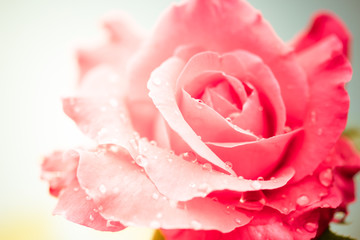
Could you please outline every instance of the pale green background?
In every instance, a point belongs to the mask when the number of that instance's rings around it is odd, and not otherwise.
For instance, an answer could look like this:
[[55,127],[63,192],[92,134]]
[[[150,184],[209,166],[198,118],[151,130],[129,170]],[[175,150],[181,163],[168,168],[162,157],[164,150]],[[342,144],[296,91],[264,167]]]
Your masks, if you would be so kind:
[[[39,165],[42,154],[58,147],[69,147],[83,140],[71,121],[62,113],[59,99],[72,89],[76,74],[73,52],[76,46],[98,39],[101,35],[98,22],[101,16],[111,10],[120,9],[130,13],[144,27],[150,29],[159,14],[171,1],[159,0],[104,0],[90,1],[80,0],[76,1],[14,0],[0,0],[0,100],[1,107],[0,126],[1,139],[0,180],[0,239],[89,239],[145,239],[151,235],[151,231],[144,229],[137,229],[115,234],[104,234],[70,223],[58,217],[48,216],[57,201],[48,196],[45,183],[39,181]],[[320,9],[330,9],[339,15],[347,24],[353,35],[352,59],[354,71],[353,80],[348,86],[352,102],[349,117],[349,126],[360,126],[360,93],[360,29],[359,0],[321,0],[291,1],[285,0],[259,1],[251,0],[252,4],[263,12],[265,18],[271,22],[276,31],[284,40],[288,40],[306,25],[312,13]],[[349,226],[333,227],[338,231],[360,238],[360,225],[359,220],[360,202],[350,206]],[[75,133],[69,138],[69,132]]]

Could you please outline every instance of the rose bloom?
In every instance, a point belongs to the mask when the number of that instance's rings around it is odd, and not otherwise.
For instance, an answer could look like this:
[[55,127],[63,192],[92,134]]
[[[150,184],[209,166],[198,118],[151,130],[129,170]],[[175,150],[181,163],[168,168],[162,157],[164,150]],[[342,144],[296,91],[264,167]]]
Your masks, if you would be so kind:
[[346,124],[349,102],[349,97],[344,87],[351,78],[352,70],[348,60],[349,32],[340,20],[330,13],[320,13],[315,16],[310,27],[289,43],[284,43],[256,9],[243,0],[189,0],[172,6],[162,14],[152,32],[147,36],[130,20],[121,13],[111,14],[104,19],[104,26],[108,33],[108,39],[98,47],[79,50],[77,54],[80,71],[79,83],[75,96],[63,99],[64,111],[88,137],[94,140],[94,146],[55,152],[44,159],[42,177],[49,182],[51,194],[60,198],[53,214],[62,215],[69,220],[101,231],[119,231],[128,226],[139,226],[160,229],[167,239],[310,239],[321,235],[332,221],[340,221],[338,212],[346,216],[348,204],[354,200],[354,176],[360,168],[360,158],[351,142],[341,136]]

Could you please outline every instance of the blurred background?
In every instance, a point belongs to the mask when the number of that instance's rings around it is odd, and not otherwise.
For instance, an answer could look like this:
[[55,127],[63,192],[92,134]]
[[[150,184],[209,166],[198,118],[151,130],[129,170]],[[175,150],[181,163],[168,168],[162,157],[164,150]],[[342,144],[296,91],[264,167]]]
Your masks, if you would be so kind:
[[[0,98],[1,112],[0,119],[1,147],[0,170],[0,240],[35,240],[116,239],[151,239],[152,230],[132,228],[118,233],[108,233],[98,232],[69,222],[60,217],[50,215],[57,201],[47,193],[47,184],[40,180],[40,165],[42,156],[56,149],[62,149],[76,145],[84,139],[72,123],[62,111],[60,98],[70,93],[74,86],[77,74],[74,53],[77,46],[94,42],[103,36],[98,20],[106,13],[113,10],[120,9],[132,15],[140,25],[150,30],[159,15],[172,1],[168,0],[145,1],[141,0],[98,0],[88,1],[84,0],[70,1],[33,0],[29,1],[15,0],[0,0]],[[341,17],[353,34],[352,60],[354,70],[353,81],[348,85],[351,101],[348,126],[360,128],[360,47],[360,0],[316,0],[291,1],[283,0],[263,1],[250,0],[251,4],[260,10],[282,39],[289,40],[299,31],[305,27],[313,13],[321,9],[331,10]],[[360,202],[351,205],[347,225],[331,226],[336,232],[360,238]],[[357,180],[358,186],[360,181],[358,175]]]

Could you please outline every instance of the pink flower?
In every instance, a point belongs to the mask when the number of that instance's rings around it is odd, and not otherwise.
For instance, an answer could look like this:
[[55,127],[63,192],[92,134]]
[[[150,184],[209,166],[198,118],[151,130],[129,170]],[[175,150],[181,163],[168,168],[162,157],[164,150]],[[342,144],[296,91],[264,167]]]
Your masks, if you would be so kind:
[[63,100],[64,112],[97,144],[94,149],[80,148],[63,152],[56,152],[46,158],[43,164],[43,178],[49,181],[51,194],[60,198],[54,214],[63,215],[71,221],[99,230],[118,231],[128,226],[142,226],[161,229],[168,239],[310,239],[321,234],[333,219],[335,212],[346,212],[347,205],[355,199],[353,177],[360,168],[360,158],[349,140],[340,137],[345,127],[350,100],[344,86],[351,79],[352,71],[348,58],[349,33],[339,19],[328,13],[318,13],[310,27],[289,44],[282,42],[257,10],[253,9],[247,2],[239,0],[191,0],[173,6],[163,13],[154,30],[147,37],[131,22],[121,14],[110,15],[103,22],[110,36],[107,42],[96,48],[79,50],[80,81],[77,93],[72,97]]

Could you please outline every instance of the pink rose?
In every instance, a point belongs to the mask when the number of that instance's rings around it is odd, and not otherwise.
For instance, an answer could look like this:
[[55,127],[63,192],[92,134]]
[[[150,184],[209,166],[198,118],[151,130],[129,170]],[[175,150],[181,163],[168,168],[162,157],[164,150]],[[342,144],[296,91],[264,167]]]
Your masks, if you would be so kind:
[[360,158],[350,141],[340,137],[345,127],[350,100],[344,86],[351,79],[352,71],[348,58],[349,33],[340,20],[328,13],[318,13],[310,27],[289,44],[281,41],[261,15],[246,2],[239,0],[190,0],[173,6],[163,13],[158,23],[149,36],[145,37],[138,27],[121,14],[113,14],[104,19],[104,25],[109,34],[109,40],[97,48],[79,50],[80,81],[78,90],[74,97],[63,99],[64,111],[95,144],[92,149],[80,148],[63,152],[56,152],[46,158],[43,164],[43,178],[49,181],[51,194],[60,198],[54,213],[64,216],[71,221],[99,230],[118,231],[128,226],[141,226],[161,229],[167,239],[310,239],[320,235],[334,219],[335,212],[346,212],[347,205],[354,200],[354,176],[360,168]]

